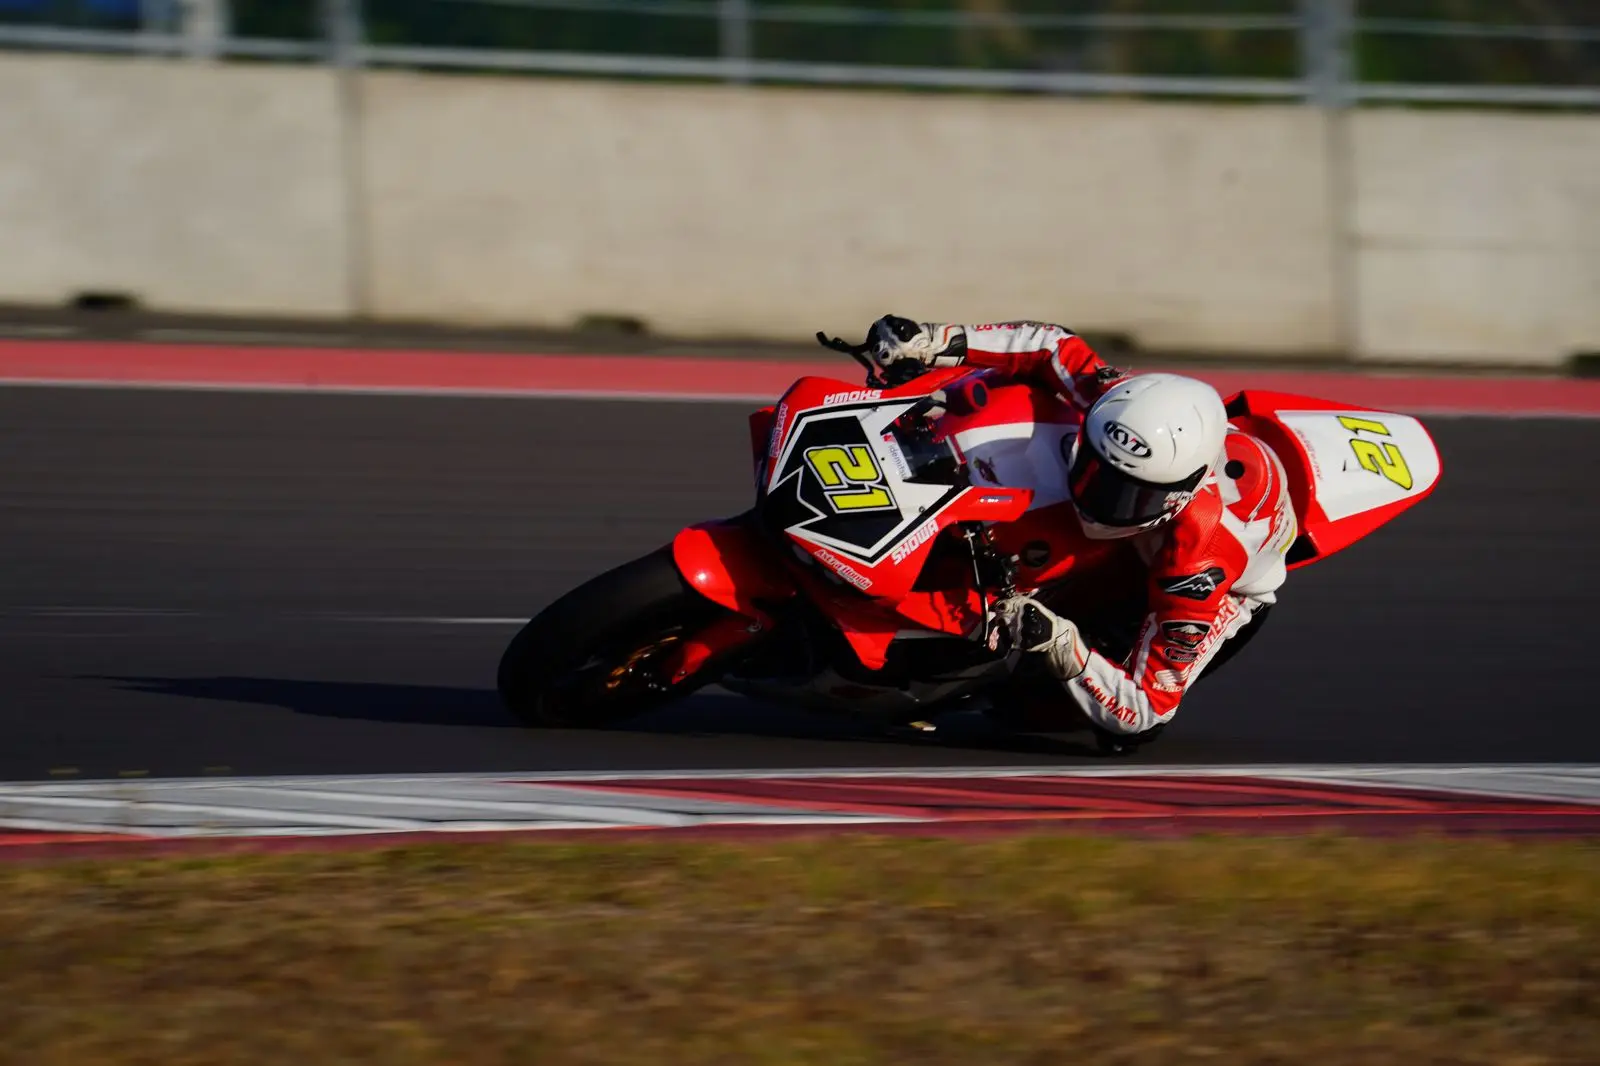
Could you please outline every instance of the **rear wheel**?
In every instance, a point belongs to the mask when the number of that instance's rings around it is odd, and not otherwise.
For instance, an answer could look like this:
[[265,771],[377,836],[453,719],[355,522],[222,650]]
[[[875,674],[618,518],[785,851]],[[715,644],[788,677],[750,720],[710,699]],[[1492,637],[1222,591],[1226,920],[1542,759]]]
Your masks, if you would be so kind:
[[676,645],[728,611],[691,590],[684,582],[669,549],[663,549],[591,579],[541,611],[512,639],[499,664],[498,688],[504,704],[523,724],[541,727],[596,727],[612,724],[677,698],[710,679],[696,676],[673,685],[662,667]]

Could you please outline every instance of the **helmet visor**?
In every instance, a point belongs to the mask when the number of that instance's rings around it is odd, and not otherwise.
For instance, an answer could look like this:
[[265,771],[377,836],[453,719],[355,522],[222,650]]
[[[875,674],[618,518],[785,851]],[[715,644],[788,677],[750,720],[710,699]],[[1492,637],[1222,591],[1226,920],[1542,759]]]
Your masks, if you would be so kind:
[[1069,475],[1069,488],[1073,501],[1080,512],[1093,522],[1110,527],[1134,527],[1154,522],[1167,512],[1169,494],[1192,492],[1206,472],[1204,466],[1180,482],[1160,484],[1143,481],[1105,461],[1080,433]]

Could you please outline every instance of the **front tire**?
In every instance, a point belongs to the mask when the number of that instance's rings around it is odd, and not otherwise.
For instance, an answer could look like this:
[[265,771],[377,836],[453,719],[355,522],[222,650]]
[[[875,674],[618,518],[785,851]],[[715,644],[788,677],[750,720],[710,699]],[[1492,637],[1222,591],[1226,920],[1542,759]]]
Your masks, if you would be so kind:
[[505,707],[525,725],[536,727],[602,727],[632,717],[684,695],[710,680],[704,674],[674,683],[658,674],[666,652],[728,611],[690,589],[681,576],[668,547],[599,575],[563,596],[530,620],[515,636],[500,659],[497,687]]

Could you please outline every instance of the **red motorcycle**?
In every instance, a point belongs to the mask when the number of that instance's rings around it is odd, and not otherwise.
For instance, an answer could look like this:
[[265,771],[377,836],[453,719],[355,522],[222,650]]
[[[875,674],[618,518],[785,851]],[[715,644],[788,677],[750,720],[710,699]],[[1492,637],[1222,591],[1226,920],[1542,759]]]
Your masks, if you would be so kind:
[[[497,686],[508,709],[533,726],[603,726],[662,705],[710,683],[759,698],[920,728],[942,711],[975,707],[1006,723],[1018,700],[1018,655],[1005,647],[990,608],[998,599],[1041,588],[1068,597],[1066,610],[1097,649],[1121,659],[1142,614],[1139,581],[1119,589],[1091,580],[1099,573],[1130,572],[1127,541],[1103,542],[1094,552],[1057,550],[1051,535],[1062,523],[1040,513],[1067,502],[1064,459],[1081,419],[1074,407],[988,370],[941,368],[906,381],[888,380],[866,349],[818,334],[819,342],[857,358],[867,369],[867,388],[821,377],[801,377],[778,402],[749,416],[756,505],[742,515],[687,527],[662,549],[597,576],[548,605],[515,636],[501,660]],[[1370,533],[1432,492],[1442,467],[1435,444],[1416,418],[1288,394],[1247,390],[1225,399],[1230,422],[1273,448],[1287,472],[1298,531],[1285,557],[1291,570],[1321,560]],[[1249,630],[1229,641],[1207,669],[1213,670],[1253,634]]]

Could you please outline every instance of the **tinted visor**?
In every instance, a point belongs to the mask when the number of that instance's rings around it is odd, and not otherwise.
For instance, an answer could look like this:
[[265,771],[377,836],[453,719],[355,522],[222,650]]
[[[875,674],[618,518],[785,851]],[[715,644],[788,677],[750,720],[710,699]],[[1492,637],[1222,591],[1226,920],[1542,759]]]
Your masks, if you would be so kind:
[[1199,483],[1204,472],[1204,467],[1180,482],[1158,484],[1142,481],[1104,461],[1080,434],[1074,460],[1069,475],[1069,487],[1073,501],[1084,516],[1101,525],[1112,527],[1140,526],[1157,520],[1166,512],[1168,494],[1192,491]]

